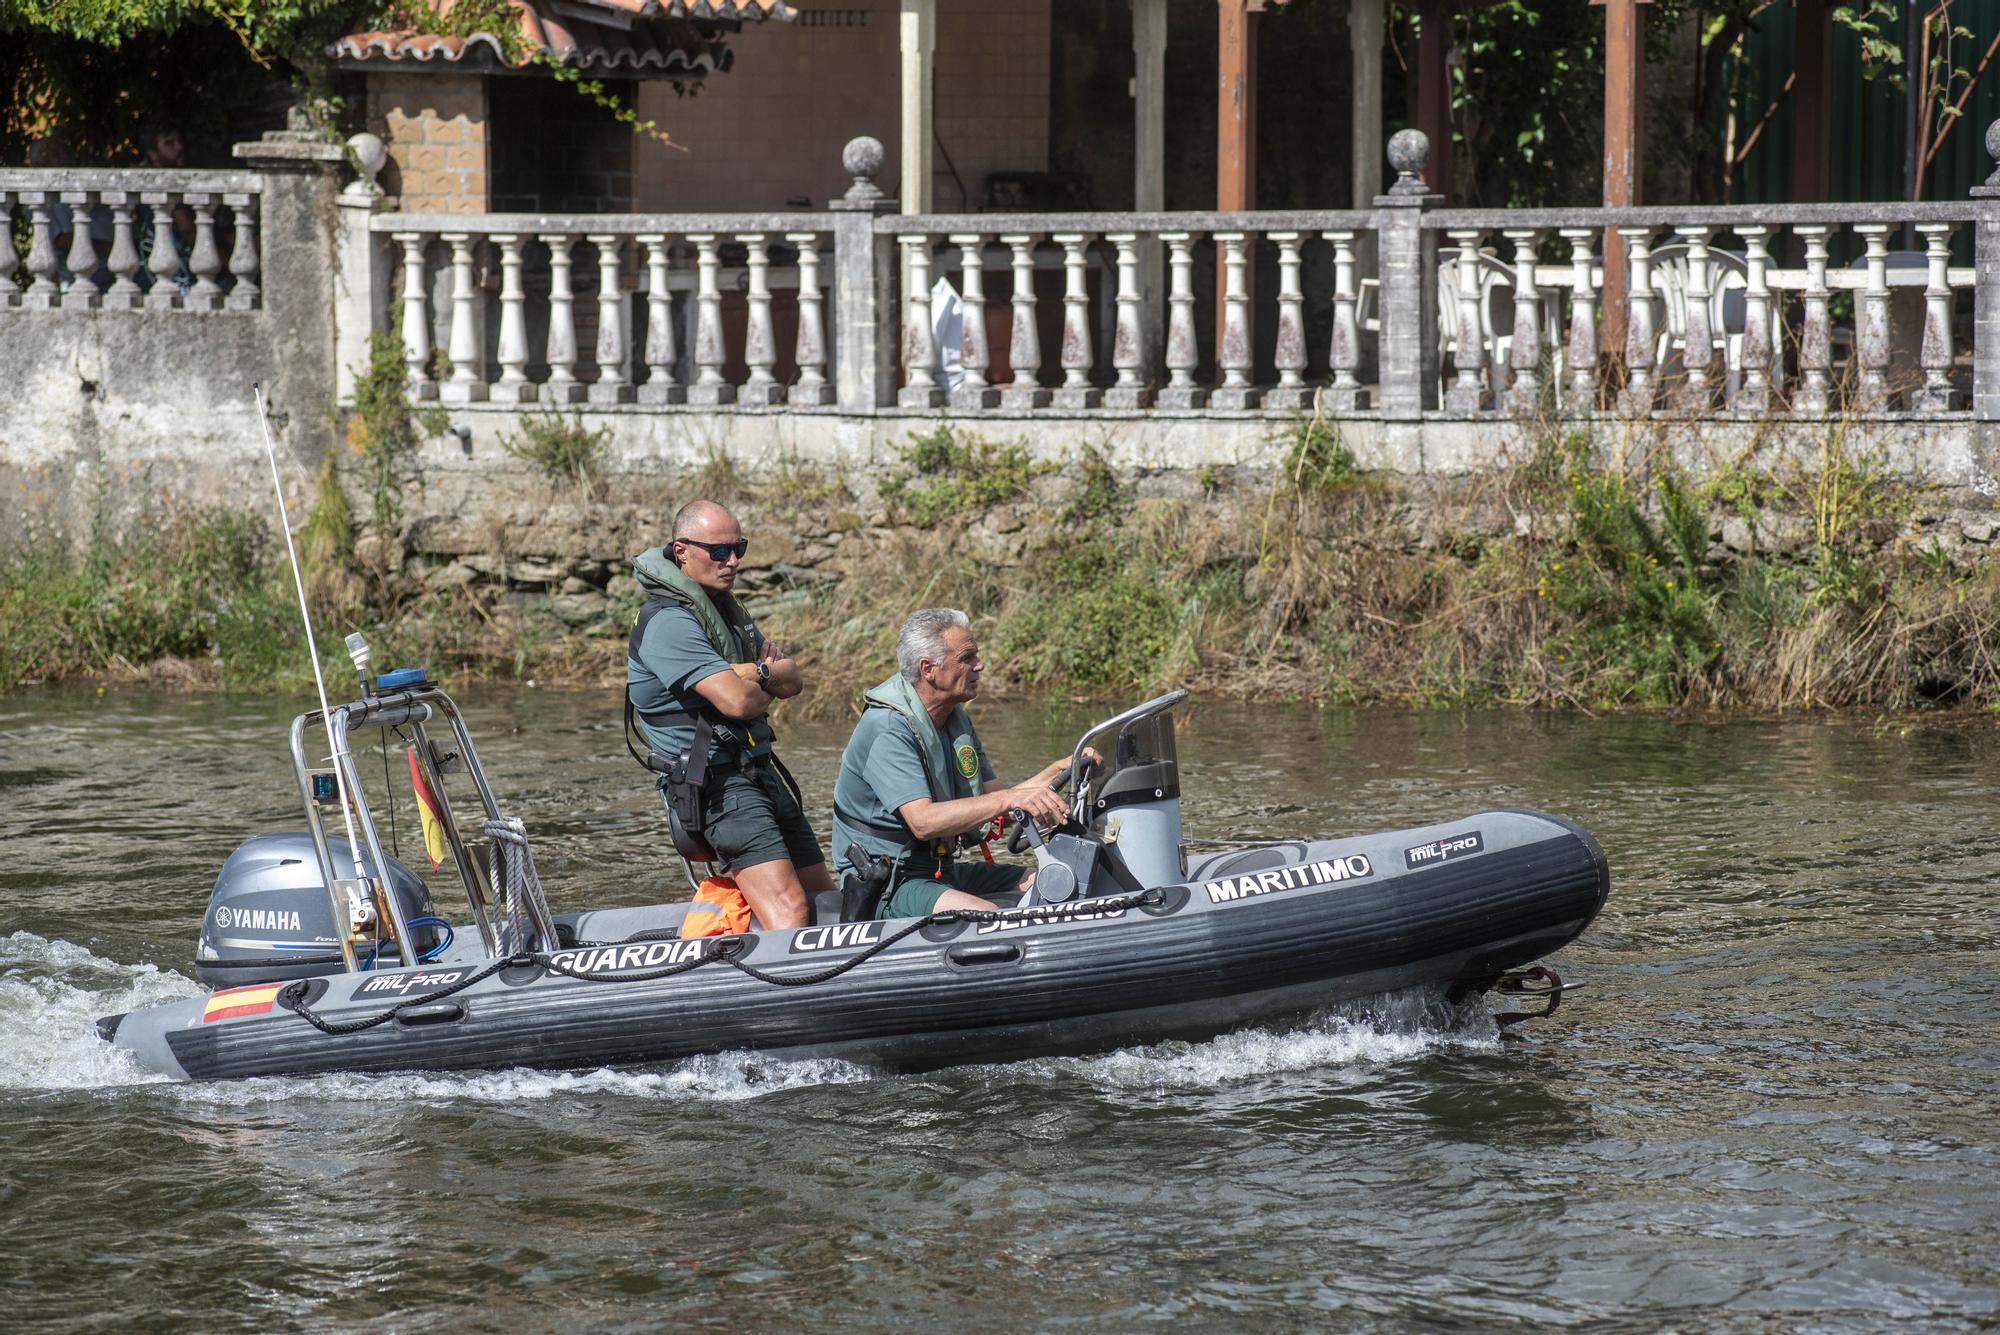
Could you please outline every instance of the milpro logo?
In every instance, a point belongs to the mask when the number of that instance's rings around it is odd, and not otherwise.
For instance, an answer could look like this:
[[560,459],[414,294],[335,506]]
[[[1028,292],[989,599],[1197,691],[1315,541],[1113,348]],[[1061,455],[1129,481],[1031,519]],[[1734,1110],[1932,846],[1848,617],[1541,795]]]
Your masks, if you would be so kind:
[[678,965],[701,955],[706,948],[707,938],[582,948],[557,952],[550,957],[551,962],[568,972],[583,974],[616,973]]
[[887,925],[879,920],[804,928],[796,933],[790,946],[790,953],[802,953],[833,949],[877,945],[882,939]]
[[356,989],[356,996],[389,994],[406,995],[413,990],[449,986],[465,977],[466,971],[462,969],[440,971],[422,971],[382,975],[370,978]]
[[1372,865],[1366,855],[1353,854],[1303,865],[1251,873],[1204,883],[1204,888],[1212,903],[1222,903],[1289,890],[1324,885],[1346,880],[1370,877],[1373,873]]
[[233,909],[222,905],[214,910],[213,919],[217,928],[223,930],[233,927],[247,930],[297,932],[302,931],[300,915],[296,910]]
[[1473,831],[1466,834],[1446,837],[1424,845],[1405,850],[1406,868],[1413,870],[1438,865],[1453,859],[1477,853],[1483,850],[1483,841],[1480,831]]

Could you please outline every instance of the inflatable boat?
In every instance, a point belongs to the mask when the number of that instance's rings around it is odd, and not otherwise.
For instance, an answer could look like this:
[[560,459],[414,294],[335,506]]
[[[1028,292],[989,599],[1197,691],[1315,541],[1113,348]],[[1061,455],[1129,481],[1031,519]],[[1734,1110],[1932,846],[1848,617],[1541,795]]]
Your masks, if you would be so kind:
[[[1566,985],[1540,961],[1582,933],[1606,900],[1608,866],[1594,839],[1561,816],[1502,809],[1385,833],[1199,848],[1182,831],[1172,692],[1103,721],[1079,737],[1072,758],[1069,818],[1059,830],[1020,829],[1039,867],[1032,890],[991,912],[945,912],[903,921],[840,921],[840,895],[821,895],[805,928],[683,939],[687,902],[553,912],[524,826],[502,813],[457,706],[420,670],[367,678],[358,701],[298,716],[289,738],[307,829],[250,838],[225,861],[203,920],[193,968],[212,994],[100,1020],[101,1035],[145,1066],[177,1078],[520,1067],[564,1069],[654,1063],[732,1049],[908,1069],[1095,1051],[1282,1021],[1335,1002],[1423,984],[1471,994],[1529,995],[1540,1009],[1504,1012],[1503,1023],[1554,1010]],[[412,785],[430,813],[431,857],[463,886],[467,910],[453,922],[437,911],[424,878],[383,851],[347,737],[372,726],[406,738]],[[479,819],[461,824],[445,785],[462,775]],[[329,755],[311,760],[306,738],[324,733]]]

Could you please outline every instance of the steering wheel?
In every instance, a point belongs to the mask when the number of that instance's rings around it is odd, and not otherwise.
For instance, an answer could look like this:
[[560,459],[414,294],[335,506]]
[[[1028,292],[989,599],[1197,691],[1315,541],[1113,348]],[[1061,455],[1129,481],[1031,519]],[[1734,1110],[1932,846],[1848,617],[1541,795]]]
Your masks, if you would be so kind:
[[[1021,808],[1016,808],[1008,813],[1011,824],[1005,847],[1010,854],[1019,856],[1026,847],[1028,820]],[[1075,778],[1087,785],[1095,767],[1091,759],[1083,758],[1075,766],[1067,767],[1050,784],[1051,790],[1060,794]],[[1044,837],[1075,823],[1072,818],[1042,833]]]

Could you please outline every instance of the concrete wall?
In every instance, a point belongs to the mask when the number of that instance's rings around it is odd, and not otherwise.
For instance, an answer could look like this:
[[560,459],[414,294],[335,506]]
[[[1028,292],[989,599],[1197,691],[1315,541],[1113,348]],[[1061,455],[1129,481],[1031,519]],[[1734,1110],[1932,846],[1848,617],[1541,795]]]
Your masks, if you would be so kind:
[[334,269],[333,220],[338,152],[317,144],[279,145],[280,157],[249,160],[263,171],[261,307],[253,310],[168,311],[71,308],[42,311],[0,306],[0,378],[9,407],[0,421],[0,547],[54,538],[83,539],[100,521],[120,530],[153,505],[219,501],[269,510],[270,483],[251,389],[264,385],[288,488],[298,495],[333,438],[334,342],[328,279]]
[[[751,25],[732,39],[735,67],[684,98],[659,82],[641,85],[640,110],[686,149],[682,153],[648,141],[637,149],[638,210],[760,211],[821,205],[845,191],[849,181],[839,168],[842,148],[855,135],[876,134],[889,149],[880,180],[898,179],[896,128],[899,122],[898,0],[852,0],[840,5],[801,7],[798,22]],[[942,151],[934,153],[934,200],[942,210],[960,210],[981,207],[988,173],[1048,170],[1051,0],[938,0],[934,120]]]

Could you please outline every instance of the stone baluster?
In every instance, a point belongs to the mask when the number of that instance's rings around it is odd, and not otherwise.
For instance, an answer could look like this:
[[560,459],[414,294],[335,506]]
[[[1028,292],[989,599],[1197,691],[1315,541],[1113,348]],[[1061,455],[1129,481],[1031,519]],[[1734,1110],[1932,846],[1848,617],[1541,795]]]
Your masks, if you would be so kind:
[[687,389],[687,401],[692,404],[714,406],[735,403],[736,387],[726,382],[722,371],[727,355],[721,312],[719,241],[716,234],[690,234],[687,239],[697,247],[697,312],[694,353],[697,379]]
[[1515,274],[1513,320],[1508,362],[1512,375],[1511,384],[1505,392],[1505,404],[1513,414],[1532,417],[1540,412],[1541,384],[1540,378],[1542,299],[1536,275],[1541,229],[1504,229],[1502,234],[1510,243]]
[[1277,386],[1264,397],[1265,406],[1272,408],[1296,410],[1312,407],[1313,391],[1305,385],[1303,373],[1308,361],[1303,309],[1304,300],[1300,281],[1302,232],[1284,231],[1266,234],[1279,248],[1278,314],[1274,360],[1280,378]]
[[63,306],[70,308],[94,308],[100,304],[98,291],[93,280],[99,261],[91,236],[90,222],[92,191],[64,191],[60,197],[71,208],[72,220],[71,242],[64,263],[72,276],[63,297]]
[[61,303],[60,288],[56,278],[59,262],[53,236],[50,205],[52,193],[43,191],[23,191],[20,196],[30,213],[30,247],[25,264],[32,281],[19,299],[23,308],[45,310],[57,308]]
[[1715,229],[1703,225],[1676,226],[1675,233],[1687,247],[1687,275],[1685,291],[1685,323],[1682,353],[1683,378],[1675,396],[1677,408],[1690,415],[1699,416],[1713,408],[1716,399],[1715,340],[1712,319],[1713,278],[1708,251],[1709,240]]
[[1209,400],[1213,407],[1228,410],[1242,410],[1256,407],[1262,397],[1250,380],[1252,349],[1247,275],[1246,232],[1214,232],[1214,239],[1224,250],[1224,298],[1225,312],[1222,342],[1218,359],[1223,379]]
[[232,210],[233,238],[228,265],[233,283],[224,304],[228,310],[252,310],[260,306],[261,294],[258,278],[260,267],[257,208],[261,200],[259,195],[247,193],[232,193],[223,195],[223,202]]
[[1038,384],[1041,354],[1034,288],[1034,236],[1025,234],[1001,236],[1001,240],[1011,251],[1011,323],[1009,352],[1012,380],[1002,393],[1001,404],[1008,408],[1041,408],[1051,403],[1051,393]]
[[215,233],[217,196],[205,193],[189,193],[183,197],[184,204],[193,210],[195,221],[195,239],[188,260],[188,267],[195,277],[191,289],[184,295],[183,304],[186,309],[212,311],[222,309],[223,291],[216,277],[223,271],[223,264]]
[[1170,380],[1158,396],[1159,406],[1178,409],[1196,409],[1205,405],[1208,393],[1194,382],[1193,373],[1200,365],[1194,310],[1192,246],[1198,234],[1190,232],[1169,232],[1160,234],[1169,249],[1170,288],[1168,325],[1165,358]]
[[1829,411],[1831,400],[1831,347],[1829,306],[1830,292],[1827,282],[1828,242],[1829,225],[1804,223],[1793,228],[1803,244],[1807,279],[1802,293],[1803,313],[1799,349],[1801,382],[1792,400],[1793,411],[1798,416],[1821,417]]
[[1994,166],[1992,173],[1971,188],[1973,269],[1972,418],[1981,424],[2000,419],[2000,294],[2000,120],[1988,125],[1982,144]]
[[1618,226],[1627,253],[1627,319],[1625,345],[1626,383],[1619,395],[1618,410],[1629,417],[1648,416],[1657,405],[1658,392],[1657,343],[1657,306],[1652,287],[1652,227],[1643,225]]
[[103,202],[110,207],[112,220],[112,246],[105,265],[114,276],[112,284],[103,296],[104,307],[124,310],[139,309],[143,304],[143,291],[134,278],[142,263],[135,230],[135,195],[131,192],[107,192],[102,195]]
[[1071,410],[1095,408],[1102,403],[1102,393],[1090,385],[1089,376],[1094,364],[1086,278],[1088,237],[1081,233],[1053,234],[1050,239],[1064,249],[1064,318],[1060,361],[1064,371],[1064,382],[1055,393],[1054,402],[1057,407]]
[[[1151,407],[1155,397],[1147,364],[1151,333],[1147,328],[1146,295],[1141,275],[1140,236],[1135,232],[1119,232],[1105,238],[1116,248],[1118,281],[1112,361],[1117,374],[1115,385],[1104,395],[1107,406],[1129,410]],[[1157,244],[1150,247],[1157,257]]]
[[1958,405],[1951,381],[1953,350],[1951,325],[1952,301],[1949,279],[1950,241],[1955,223],[1919,223],[1914,230],[1925,240],[1927,267],[1924,324],[1919,361],[1924,373],[1924,384],[1913,397],[1913,410],[1926,413],[1944,413]]
[[685,401],[685,390],[676,381],[677,342],[669,280],[670,256],[668,238],[664,233],[640,235],[637,241],[646,248],[647,260],[647,289],[646,363],[649,377],[637,390],[639,401],[650,404],[677,404]]
[[541,238],[549,249],[550,269],[549,321],[545,355],[550,374],[541,391],[541,400],[551,403],[574,403],[582,401],[585,389],[573,373],[577,355],[572,276],[572,249],[575,239],[565,234],[544,234]]
[[903,347],[906,381],[897,398],[900,407],[932,408],[944,405],[946,392],[937,384],[939,361],[932,316],[930,261],[930,238],[924,234],[905,234],[898,237],[904,256],[903,270],[906,285]]
[[955,408],[990,408],[998,405],[1000,393],[989,384],[990,355],[985,324],[986,303],[983,286],[983,250],[986,237],[976,233],[959,233],[948,238],[960,251],[961,300],[963,311],[960,361],[963,378],[960,386],[950,392],[949,401]]
[[596,358],[598,378],[588,389],[587,398],[590,403],[611,404],[631,402],[635,398],[630,373],[630,344],[627,334],[627,295],[621,286],[622,238],[612,234],[589,234],[586,239],[597,249],[599,277]]
[[177,277],[183,267],[173,238],[172,217],[176,196],[163,192],[143,192],[140,199],[152,209],[152,236],[145,266],[154,278],[145,296],[145,308],[152,310],[172,310],[181,303]]
[[745,356],[748,372],[745,384],[739,389],[738,402],[769,406],[784,402],[784,387],[775,379],[776,348],[772,317],[767,240],[762,232],[737,234],[735,239],[746,246],[747,288],[747,307]]
[[418,399],[436,397],[436,388],[430,373],[431,350],[427,296],[428,286],[425,268],[425,242],[423,234],[415,232],[395,232],[392,237],[402,248],[404,273],[402,297],[402,342],[410,394]]
[[1568,242],[1571,250],[1572,290],[1571,318],[1565,356],[1568,380],[1565,396],[1571,409],[1590,412],[1598,409],[1599,359],[1597,312],[1599,297],[1593,278],[1595,230],[1590,228],[1560,228],[1558,236]]
[[1440,317],[1453,319],[1455,380],[1446,395],[1445,406],[1448,411],[1465,414],[1476,413],[1491,405],[1486,382],[1487,348],[1483,330],[1482,307],[1484,300],[1479,248],[1484,235],[1483,229],[1452,229],[1445,233],[1456,248],[1456,308]]
[[1357,233],[1352,230],[1334,230],[1321,233],[1333,245],[1334,257],[1333,323],[1329,353],[1330,382],[1326,395],[1326,407],[1333,412],[1352,412],[1361,409],[1363,396],[1358,377],[1361,359],[1356,246]]
[[523,248],[525,240],[520,234],[502,233],[492,238],[499,249],[501,274],[500,309],[497,356],[501,371],[497,382],[491,387],[490,396],[493,402],[518,403],[535,401],[535,388],[529,380],[525,370],[529,352],[525,313],[525,294],[523,280]]
[[451,247],[451,310],[446,352],[452,366],[450,377],[440,386],[439,395],[442,402],[457,404],[484,401],[489,390],[485,382],[483,304],[477,280],[473,255],[474,237],[469,233],[442,233],[439,237]]
[[1746,224],[1733,228],[1745,245],[1747,272],[1743,330],[1739,363],[1741,381],[1729,405],[1732,411],[1745,416],[1760,417],[1770,410],[1774,353],[1771,336],[1768,238],[1772,229],[1768,226]]
[[1857,302],[1859,375],[1857,407],[1864,412],[1882,412],[1890,409],[1887,371],[1891,360],[1890,297],[1887,281],[1887,240],[1891,224],[1855,224],[1853,230],[1864,240],[1866,261],[1865,285]]
[[798,249],[798,328],[795,356],[800,376],[788,392],[788,402],[794,405],[828,405],[835,401],[834,387],[828,382],[825,372],[826,353],[823,310],[824,300],[819,278],[819,241],[816,232],[798,232],[785,235]]

